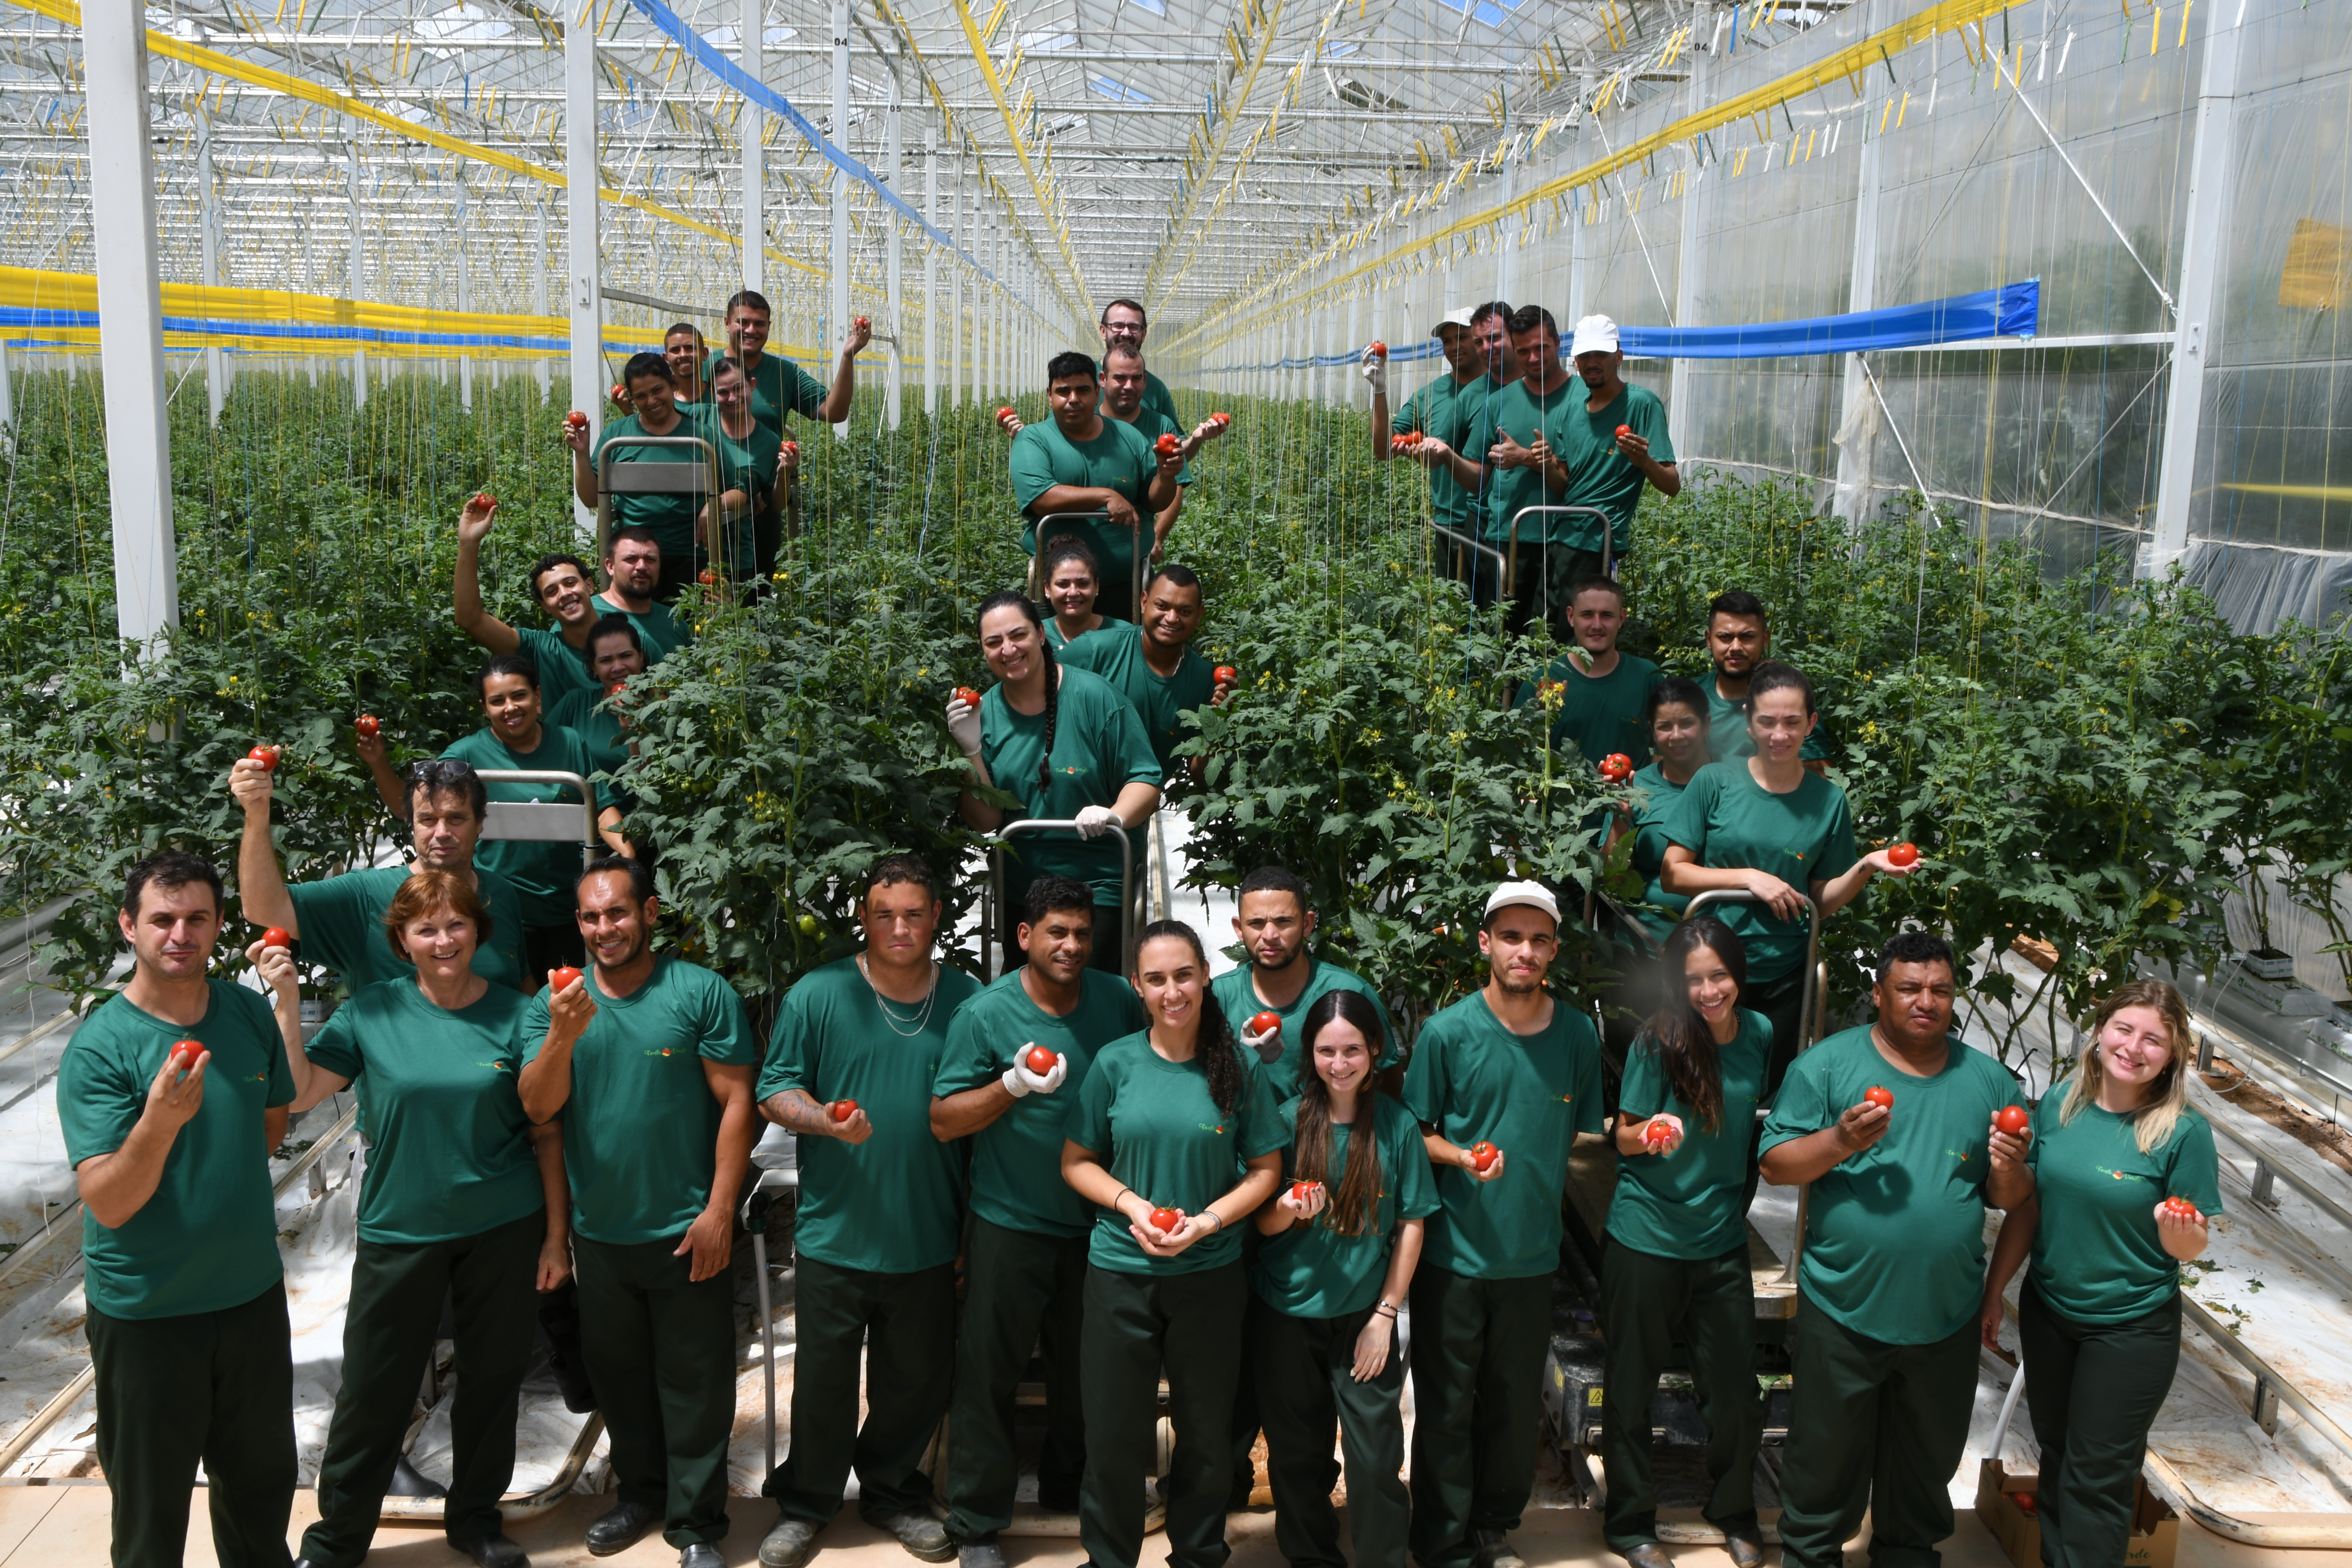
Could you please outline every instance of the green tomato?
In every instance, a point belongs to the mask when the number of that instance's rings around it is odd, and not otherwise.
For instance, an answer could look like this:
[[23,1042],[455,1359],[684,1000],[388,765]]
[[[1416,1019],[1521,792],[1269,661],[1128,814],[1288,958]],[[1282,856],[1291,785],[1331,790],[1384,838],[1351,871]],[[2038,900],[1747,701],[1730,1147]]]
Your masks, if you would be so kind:
[[798,917],[797,925],[800,931],[804,934],[814,935],[820,931],[820,922],[814,915],[804,912]]

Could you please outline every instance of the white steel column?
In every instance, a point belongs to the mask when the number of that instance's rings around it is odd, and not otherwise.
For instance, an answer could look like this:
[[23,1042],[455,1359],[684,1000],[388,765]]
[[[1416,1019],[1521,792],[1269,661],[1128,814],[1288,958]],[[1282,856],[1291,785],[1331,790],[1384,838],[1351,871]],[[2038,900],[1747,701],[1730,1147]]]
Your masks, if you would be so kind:
[[[197,142],[197,181],[200,207],[201,281],[207,287],[217,287],[220,281],[217,224],[213,173],[210,116],[199,115]],[[205,349],[208,412],[210,422],[216,426],[222,414],[226,390],[225,353],[215,342]]]
[[[457,170],[457,190],[456,204],[455,244],[457,264],[457,310],[462,313],[470,312],[470,290],[467,183],[461,163]],[[461,345],[458,359],[459,389],[461,408],[469,412],[473,405],[474,364],[471,353]]]
[[[569,259],[566,295],[569,320],[571,408],[588,415],[592,430],[601,427],[605,403],[601,320],[599,145],[596,86],[596,12],[592,5],[572,15],[565,32],[565,79],[566,210]],[[583,536],[593,536],[594,511],[574,498],[575,522]]]
[[2152,575],[2167,570],[2186,552],[2200,437],[2204,382],[2219,313],[2225,225],[2231,221],[2231,189],[2233,121],[2240,39],[2234,17],[2242,8],[2218,5],[2209,7],[2181,260],[2179,296],[2154,531],[2142,557],[2143,571]]
[[151,137],[145,18],[139,0],[90,0],[82,9],[83,59],[92,193],[91,216],[101,329],[100,348],[119,634],[143,646],[179,621],[161,319],[156,208]]
[[[741,289],[764,293],[763,153],[762,113],[756,104],[747,100],[739,120],[742,168],[743,209],[740,216]],[[743,0],[740,19],[742,33],[740,62],[746,75],[755,82],[763,81],[764,0]]]
[[[1833,510],[1852,521],[1865,519],[1874,509],[1875,434],[1885,415],[1883,408],[1864,416],[1864,405],[1876,397],[1859,354],[1844,355],[1838,466]],[[1877,309],[1874,286],[1878,218],[1883,176],[1884,139],[1874,136],[1860,148],[1847,312]],[[1863,18],[1865,36],[1884,25],[1885,0],[1869,0]],[[1672,431],[1679,453],[1690,443],[1685,427],[1678,416]]]
[[[365,286],[363,213],[360,161],[355,142],[347,142],[347,172],[351,226],[348,273],[349,297],[355,305],[363,298]],[[367,357],[364,343],[354,348],[352,371],[354,408],[364,407],[367,378]]]
[[[903,349],[906,338],[902,303],[902,234],[900,219],[886,205],[882,216],[886,248],[886,315],[892,342],[887,345],[887,417],[889,428],[898,428],[902,420]],[[895,75],[889,85],[886,119],[883,178],[892,195],[900,195],[901,129],[900,89]]]
[[13,392],[5,337],[0,335],[0,453],[14,451],[16,416],[13,403]]
[[[1700,258],[1702,252],[1701,171],[1694,157],[1682,195],[1676,264],[1677,281],[1673,326],[1682,328],[1696,324],[1701,274]],[[1671,362],[1669,434],[1677,452],[1691,448],[1697,439],[1690,410],[1692,396],[1692,362],[1679,357]],[[1694,113],[1709,100],[1712,57],[1705,51],[1693,50],[1687,55],[1686,112]],[[1694,37],[1700,23],[1694,17]]]
[[[533,268],[535,313],[543,319],[550,314],[548,279],[550,265],[547,205],[543,200],[537,204],[536,244]],[[537,379],[543,400],[551,389],[551,369],[549,358],[541,354],[537,363]],[[312,377],[315,384],[315,361]]]
[[[830,310],[819,346],[828,356],[845,341],[850,319],[850,260],[851,244],[848,175],[836,166],[832,182]],[[832,8],[833,52],[833,110],[830,139],[846,153],[850,69],[848,0],[835,0]],[[849,426],[845,420],[832,426],[837,439],[846,439]]]
[[[937,243],[927,236],[924,249],[923,299],[924,410],[928,417],[936,414],[938,405],[939,300],[937,288],[939,254]],[[933,229],[939,228],[937,129],[927,132],[924,159],[925,179],[925,216]]]

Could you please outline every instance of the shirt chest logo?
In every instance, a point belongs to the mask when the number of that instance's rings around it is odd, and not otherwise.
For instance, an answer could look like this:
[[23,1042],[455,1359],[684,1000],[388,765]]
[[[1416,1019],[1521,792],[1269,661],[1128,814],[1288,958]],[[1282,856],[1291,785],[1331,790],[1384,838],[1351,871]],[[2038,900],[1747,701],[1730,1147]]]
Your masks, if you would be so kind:
[[2145,1183],[2147,1178],[2139,1174],[2101,1165],[2095,1165],[2094,1169],[2117,1182]]

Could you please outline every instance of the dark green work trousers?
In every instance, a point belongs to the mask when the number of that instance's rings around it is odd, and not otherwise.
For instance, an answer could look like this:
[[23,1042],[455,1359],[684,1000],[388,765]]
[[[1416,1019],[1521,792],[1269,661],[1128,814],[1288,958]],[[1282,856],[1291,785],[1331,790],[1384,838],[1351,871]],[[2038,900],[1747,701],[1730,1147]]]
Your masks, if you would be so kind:
[[1541,1419],[1541,1383],[1551,1323],[1552,1275],[1490,1280],[1457,1274],[1423,1261],[1417,1269],[1410,1291],[1416,1420],[1412,1442],[1411,1552],[1423,1568],[1468,1568],[1475,1553],[1472,1531],[1517,1529],[1532,1489]]
[[[802,1254],[796,1267],[794,1384],[791,1406],[792,1445],[763,1489],[785,1515],[822,1525],[838,1512],[853,1463],[860,1484],[859,1514],[876,1523],[927,1506],[932,1487],[920,1464],[946,1410],[955,1366],[955,1302],[952,1262],[908,1274],[844,1269]],[[866,1369],[866,1419],[858,1425],[861,1358]]]
[[2117,1326],[2091,1325],[2064,1318],[2048,1306],[2029,1279],[2021,1290],[2019,1330],[2030,1413],[2041,1457],[2037,1500],[2043,1562],[2052,1568],[2112,1568],[2125,1561],[2147,1434],[2174,1379],[2179,1354],[2181,1308],[2178,1291],[2158,1310]]
[[1804,977],[1802,965],[1776,980],[1753,982],[1740,991],[1739,1006],[1763,1015],[1772,1026],[1772,1049],[1767,1064],[1763,1100],[1769,1105],[1787,1069],[1797,1055],[1801,1037]]
[[1375,1310],[1370,1307],[1335,1318],[1307,1318],[1286,1314],[1252,1296],[1250,1323],[1258,1390],[1256,1406],[1266,1435],[1269,1475],[1276,1512],[1276,1544],[1291,1568],[1349,1568],[1330,1497],[1338,1476],[1332,1452],[1335,1419],[1345,1462],[1349,1536],[1355,1568],[1405,1568],[1409,1500],[1401,1474],[1404,1452],[1401,1404],[1404,1370],[1393,1326],[1382,1319],[1389,1342],[1388,1360],[1377,1376],[1360,1383],[1353,1373],[1356,1341]]
[[674,1240],[615,1246],[575,1235],[573,1240],[583,1355],[607,1425],[612,1463],[621,1497],[665,1517],[664,1540],[676,1548],[719,1542],[727,1534],[727,1452],[735,1413],[735,1328],[731,1269],[698,1282],[690,1279],[691,1256],[676,1257]]
[[1165,1365],[1175,1443],[1166,1486],[1168,1560],[1172,1568],[1218,1568],[1231,1555],[1224,1538],[1225,1506],[1230,1487],[1230,1421],[1247,1293],[1243,1268],[1237,1263],[1190,1274],[1131,1274],[1088,1267],[1081,1355],[1082,1391],[1087,1437],[1079,1535],[1091,1568],[1136,1568],[1144,1533],[1147,1489],[1155,1469],[1158,1382]]
[[1085,1465],[1085,1428],[1078,1376],[1088,1239],[1017,1231],[974,1217],[965,1244],[965,1296],[957,1343],[944,1492],[950,1509],[946,1528],[960,1542],[976,1542],[1011,1523],[1017,1484],[1013,1399],[1034,1347],[1042,1350],[1048,1427],[1039,1464],[1038,1500],[1049,1510],[1073,1512]]
[[1708,1259],[1669,1258],[1633,1248],[1612,1237],[1604,1250],[1601,1279],[1606,1351],[1602,1452],[1608,1497],[1603,1539],[1619,1553],[1656,1539],[1655,1497],[1651,1465],[1653,1397],[1678,1339],[1683,1342],[1708,1436],[1706,1456],[1712,1489],[1703,1517],[1720,1529],[1753,1532],[1758,1527],[1752,1473],[1761,1436],[1762,1411],[1752,1362],[1756,1311],[1746,1246]]
[[[1246,1307],[1238,1359],[1231,1419],[1231,1440],[1233,1476],[1227,1507],[1229,1511],[1238,1511],[1250,1507],[1255,1479],[1254,1450],[1263,1423],[1259,1405],[1259,1382],[1255,1363],[1260,1303],[1253,1291]],[[1264,1238],[1254,1223],[1242,1226],[1242,1265],[1245,1280],[1254,1274]]]
[[1948,1488],[1964,1451],[1977,1381],[1979,1331],[1974,1319],[1947,1339],[1924,1344],[1893,1344],[1869,1338],[1832,1321],[1801,1292],[1791,1355],[1792,1403],[1781,1476],[1783,1563],[1789,1568],[1840,1568],[1844,1543],[1855,1534],[1867,1510],[1874,1524],[1870,1553],[1874,1568],[1936,1568],[1941,1558],[1935,1545],[1953,1533],[1954,1516]]
[[500,1501],[513,1469],[520,1388],[527,1370],[536,1326],[536,1264],[547,1226],[541,1211],[481,1233],[437,1244],[399,1245],[358,1241],[346,1317],[341,1381],[317,1480],[318,1520],[303,1534],[300,1555],[321,1568],[354,1568],[368,1553],[447,1297],[453,1301],[457,1385],[451,1413],[453,1470],[444,1512],[444,1531],[452,1542],[467,1543],[501,1533]]
[[111,1493],[111,1561],[115,1568],[179,1568],[184,1560],[194,1476],[200,1460],[209,1480],[207,1493],[215,1553],[221,1568],[288,1568],[286,1535],[297,1478],[287,1296],[281,1280],[247,1303],[217,1311],[147,1319],[117,1319],[91,1308],[85,1320],[97,1386],[95,1450]]

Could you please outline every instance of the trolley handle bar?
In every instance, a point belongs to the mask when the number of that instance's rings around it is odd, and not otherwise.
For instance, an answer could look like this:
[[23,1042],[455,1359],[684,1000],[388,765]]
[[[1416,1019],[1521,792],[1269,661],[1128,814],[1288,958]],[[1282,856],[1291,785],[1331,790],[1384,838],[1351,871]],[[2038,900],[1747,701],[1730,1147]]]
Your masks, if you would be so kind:
[[[568,787],[580,792],[583,820],[582,844],[584,850],[601,847],[603,841],[597,826],[593,793],[587,779],[576,773],[557,770],[477,770],[477,776],[487,785],[501,784],[544,784]],[[493,802],[492,805],[559,805],[562,803]]]
[[[1033,537],[1035,542],[1037,563],[1042,563],[1048,537],[1047,525],[1058,521],[1112,522],[1109,511],[1098,510],[1047,513],[1033,519]],[[1147,554],[1141,544],[1146,510],[1139,506],[1136,521],[1129,526],[1131,535],[1131,591],[1136,608],[1139,611]],[[1042,595],[1042,580],[1038,584]]]
[[[1121,958],[1131,959],[1133,942],[1133,847],[1130,836],[1133,830],[1122,822],[1109,825],[1110,830],[1117,832],[1122,864],[1121,924]],[[1003,825],[997,833],[982,835],[982,842],[1001,847],[1009,847],[1013,837],[1023,832],[1079,831],[1080,824],[1075,819],[1050,819],[1021,818]]]

